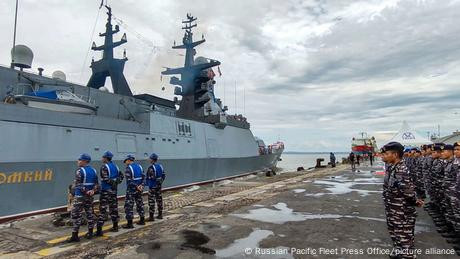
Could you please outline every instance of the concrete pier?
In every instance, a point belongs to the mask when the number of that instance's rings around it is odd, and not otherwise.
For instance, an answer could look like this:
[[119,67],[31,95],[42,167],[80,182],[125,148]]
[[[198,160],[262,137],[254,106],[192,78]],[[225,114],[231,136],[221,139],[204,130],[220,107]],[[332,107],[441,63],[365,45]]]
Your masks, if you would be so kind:
[[[0,258],[95,258],[309,258],[387,258],[392,248],[387,231],[381,195],[383,177],[381,164],[373,167],[361,166],[353,173],[346,164],[333,168],[324,168],[307,171],[285,173],[270,177],[260,174],[165,193],[166,218],[129,231],[123,230],[117,233],[105,232],[103,237],[90,240],[83,239],[77,244],[63,244],[71,231],[68,226],[56,227],[51,224],[52,215],[42,215],[0,225]],[[455,258],[455,252],[436,231],[434,225],[425,211],[419,208],[416,229],[416,246],[419,258]],[[107,223],[105,229],[111,227]]]

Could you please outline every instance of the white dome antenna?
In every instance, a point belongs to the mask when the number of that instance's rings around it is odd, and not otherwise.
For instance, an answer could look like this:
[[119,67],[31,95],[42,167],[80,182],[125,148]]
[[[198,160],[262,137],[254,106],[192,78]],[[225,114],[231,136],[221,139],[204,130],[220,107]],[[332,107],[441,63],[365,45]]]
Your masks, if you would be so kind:
[[27,68],[31,68],[34,55],[31,49],[28,47],[24,45],[16,45],[11,51],[12,64],[14,67],[18,67],[22,69]]
[[65,73],[59,70],[57,70],[53,72],[52,75],[52,79],[64,81],[66,81],[66,77]]

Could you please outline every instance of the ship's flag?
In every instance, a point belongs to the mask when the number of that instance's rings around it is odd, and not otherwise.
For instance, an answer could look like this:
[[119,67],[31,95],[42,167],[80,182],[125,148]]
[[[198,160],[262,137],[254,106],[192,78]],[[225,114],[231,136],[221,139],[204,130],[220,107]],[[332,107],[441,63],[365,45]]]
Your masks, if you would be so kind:
[[220,71],[220,66],[218,66],[218,71],[220,78],[222,76],[221,69]]

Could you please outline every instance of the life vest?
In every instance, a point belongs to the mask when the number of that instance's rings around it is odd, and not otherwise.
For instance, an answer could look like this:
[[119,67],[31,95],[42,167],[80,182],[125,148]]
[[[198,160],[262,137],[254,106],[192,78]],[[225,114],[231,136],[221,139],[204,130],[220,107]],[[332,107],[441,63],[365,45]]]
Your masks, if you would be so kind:
[[150,187],[148,188],[153,188],[157,187],[157,185],[161,184],[162,181],[164,177],[164,172],[163,168],[161,164],[154,164],[149,167],[152,168],[152,169],[154,173],[153,176],[149,176],[147,179],[147,185]]
[[133,163],[128,166],[128,167],[132,174],[132,179],[128,180],[127,178],[127,185],[129,186],[130,181],[136,185],[141,185],[142,183],[143,168],[139,164],[135,163]]
[[[118,179],[119,175],[119,169],[113,162],[109,162],[109,163],[104,164],[104,166],[107,170],[109,174],[109,179],[113,180],[111,181],[115,181]],[[112,185],[105,181],[101,181],[101,189],[104,190],[108,190],[112,188]]]
[[76,188],[75,191],[75,196],[82,196],[84,195],[86,191],[93,190],[95,186],[98,182],[97,172],[96,171],[93,167],[89,166],[84,166],[86,167],[81,167],[80,166],[79,171],[81,175],[82,183],[81,182],[82,186],[81,188]]

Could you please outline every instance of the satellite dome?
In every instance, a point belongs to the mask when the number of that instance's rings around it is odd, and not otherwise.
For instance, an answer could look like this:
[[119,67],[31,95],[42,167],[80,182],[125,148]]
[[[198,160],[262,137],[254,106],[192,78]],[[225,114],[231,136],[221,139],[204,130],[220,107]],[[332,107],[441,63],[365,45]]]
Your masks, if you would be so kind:
[[34,56],[32,50],[28,47],[24,45],[16,45],[11,51],[12,64],[17,67],[24,68],[31,68],[32,64],[33,56]]
[[202,64],[209,63],[209,60],[207,58],[200,56],[196,58],[195,57],[194,63],[197,64]]
[[59,70],[55,71],[52,74],[52,78],[57,80],[66,81],[66,77],[65,73]]
[[105,87],[103,86],[99,88],[100,91],[105,92],[109,92],[109,90]]

